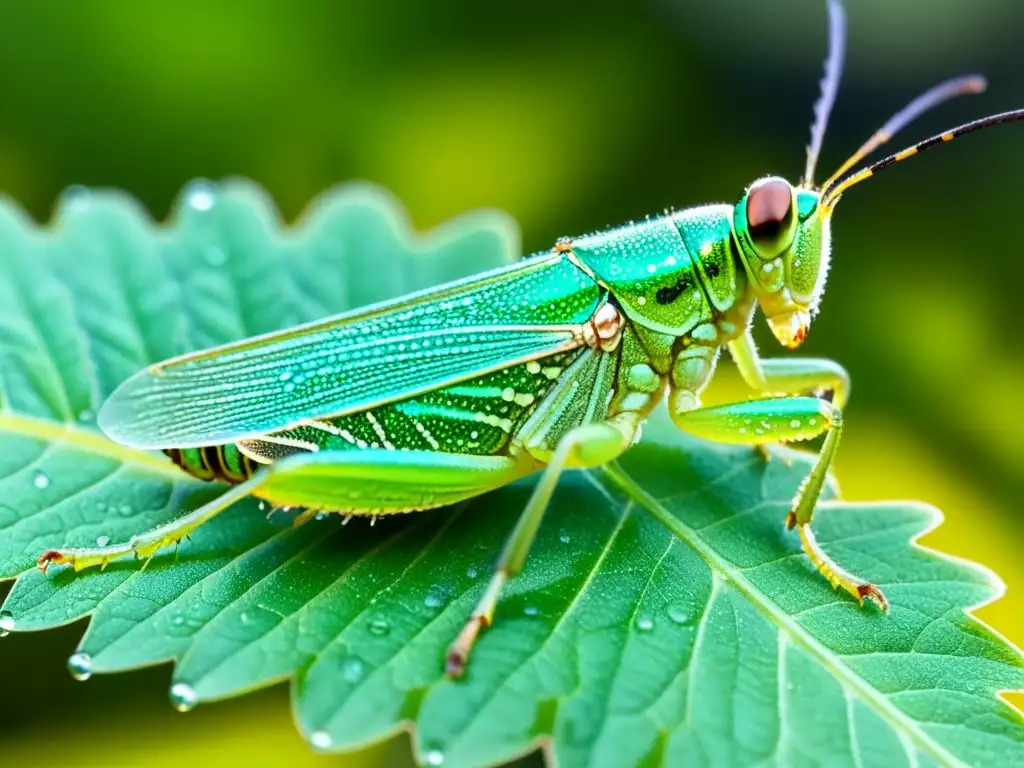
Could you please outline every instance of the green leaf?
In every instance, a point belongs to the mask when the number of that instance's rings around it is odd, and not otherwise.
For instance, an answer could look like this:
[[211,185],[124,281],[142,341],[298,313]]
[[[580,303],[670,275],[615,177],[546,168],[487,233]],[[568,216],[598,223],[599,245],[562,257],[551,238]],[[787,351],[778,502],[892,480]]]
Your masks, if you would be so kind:
[[336,515],[293,528],[284,514],[267,518],[256,501],[241,502],[204,527],[176,553],[161,553],[148,564],[115,561],[105,571],[40,573],[31,566],[44,549],[124,539],[203,503],[222,488],[188,479],[160,456],[119,448],[96,432],[92,419],[105,395],[139,367],[167,356],[304,321],[490,267],[519,254],[516,229],[497,212],[467,216],[424,238],[414,237],[394,200],[371,187],[349,186],[325,196],[297,228],[282,228],[265,196],[248,184],[197,182],[188,189],[169,226],[157,227],[125,196],[77,190],[64,197],[51,228],[39,229],[8,204],[0,214],[0,577],[19,577],[4,605],[3,628],[31,632],[92,616],[71,669],[79,674],[120,671],[174,659],[173,699],[183,708],[290,679],[298,725],[318,749],[344,751],[414,725],[417,754],[427,764],[466,766],[501,762],[541,744],[564,766],[823,764],[861,766],[1024,765],[1024,717],[996,697],[998,691],[1024,687],[1022,654],[966,612],[1001,593],[994,576],[978,567],[923,550],[912,541],[938,523],[939,513],[919,505],[822,503],[815,523],[820,541],[841,563],[883,585],[893,605],[889,616],[836,595],[814,571],[780,523],[808,464],[805,454],[779,449],[768,463],[749,449],[707,444],[681,436],[662,415],[652,420],[644,440],[616,465],[563,479],[524,573],[509,586],[461,681],[443,679],[442,655],[484,586],[489,567],[529,493],[532,481],[520,482],[457,508],[341,527]]

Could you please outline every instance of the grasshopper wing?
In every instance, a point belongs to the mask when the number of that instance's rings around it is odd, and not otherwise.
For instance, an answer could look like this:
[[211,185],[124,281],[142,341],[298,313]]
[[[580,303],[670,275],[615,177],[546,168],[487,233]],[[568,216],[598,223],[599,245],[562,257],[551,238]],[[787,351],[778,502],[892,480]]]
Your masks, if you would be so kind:
[[456,383],[480,374],[581,346],[581,327],[596,309],[601,291],[595,282],[560,255],[547,255],[409,296],[290,329],[179,357],[151,366],[127,380],[112,394],[99,413],[99,426],[111,439],[136,448],[179,448],[235,442],[291,427],[302,421],[356,412]]

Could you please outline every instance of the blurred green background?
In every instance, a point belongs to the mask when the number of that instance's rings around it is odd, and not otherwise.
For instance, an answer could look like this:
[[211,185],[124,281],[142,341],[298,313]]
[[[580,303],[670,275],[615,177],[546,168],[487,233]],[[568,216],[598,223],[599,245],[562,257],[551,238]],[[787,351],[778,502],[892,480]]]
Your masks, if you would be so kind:
[[[2,0],[0,12],[0,188],[40,220],[48,219],[58,193],[70,184],[124,188],[163,219],[186,179],[243,175],[263,184],[292,221],[323,188],[355,177],[378,182],[398,194],[421,229],[469,208],[499,206],[520,220],[527,252],[548,248],[561,235],[579,234],[671,207],[735,199],[747,183],[766,172],[798,177],[825,49],[824,0],[679,0],[483,3],[472,0],[248,0],[37,0],[31,3]],[[978,614],[1017,643],[1024,643],[1024,567],[1016,550],[1023,532],[1024,442],[1020,425],[1024,356],[1019,340],[1020,214],[1024,200],[1024,127],[1013,126],[972,137],[873,179],[844,198],[834,225],[834,264],[823,309],[805,346],[806,354],[836,357],[851,371],[855,385],[837,473],[848,499],[917,498],[941,506],[948,519],[925,543],[994,567],[1008,585],[1009,595]],[[58,758],[70,765],[172,765],[188,758],[350,765],[403,765],[408,749],[401,739],[351,758],[313,756],[292,730],[285,686],[180,716],[165,703],[167,668],[73,684],[62,666],[83,627],[31,636],[10,636],[0,646],[0,675],[6,703],[0,725],[0,756],[14,766]],[[824,177],[895,110],[937,80],[973,70],[990,76],[990,93],[946,106],[907,131],[906,142],[983,114],[1024,106],[1024,61],[1019,0],[933,0],[927,4],[849,0],[850,41],[845,79],[818,177]],[[708,399],[724,399],[740,392],[727,368]],[[765,351],[776,348],[765,328],[758,328]]]

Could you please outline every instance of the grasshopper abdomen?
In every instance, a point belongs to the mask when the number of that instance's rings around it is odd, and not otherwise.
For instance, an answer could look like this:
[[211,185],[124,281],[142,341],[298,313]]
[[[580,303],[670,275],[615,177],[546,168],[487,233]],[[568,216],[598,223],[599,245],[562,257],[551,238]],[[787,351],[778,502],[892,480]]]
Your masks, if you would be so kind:
[[186,449],[170,448],[162,451],[178,466],[190,475],[204,481],[219,480],[232,484],[237,484],[246,480],[254,474],[259,465],[243,453],[233,444],[225,444]]

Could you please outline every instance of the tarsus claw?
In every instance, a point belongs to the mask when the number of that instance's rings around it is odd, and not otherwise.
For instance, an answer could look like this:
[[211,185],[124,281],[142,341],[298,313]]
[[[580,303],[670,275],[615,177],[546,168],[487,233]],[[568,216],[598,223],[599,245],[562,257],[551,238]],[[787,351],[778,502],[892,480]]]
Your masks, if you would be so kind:
[[473,615],[469,619],[449,648],[446,658],[445,670],[447,675],[452,678],[459,678],[464,673],[469,654],[481,630],[490,624],[489,617]]
[[445,671],[448,676],[455,679],[461,677],[464,672],[465,668],[466,659],[460,651],[452,650],[447,654],[446,658]]
[[857,593],[862,605],[865,598],[875,603],[883,612],[888,613],[889,609],[889,604],[883,592],[873,585],[865,583],[857,586]]
[[63,564],[69,562],[64,554],[56,550],[49,550],[40,555],[36,564],[41,571],[46,574],[48,567],[52,564]]

